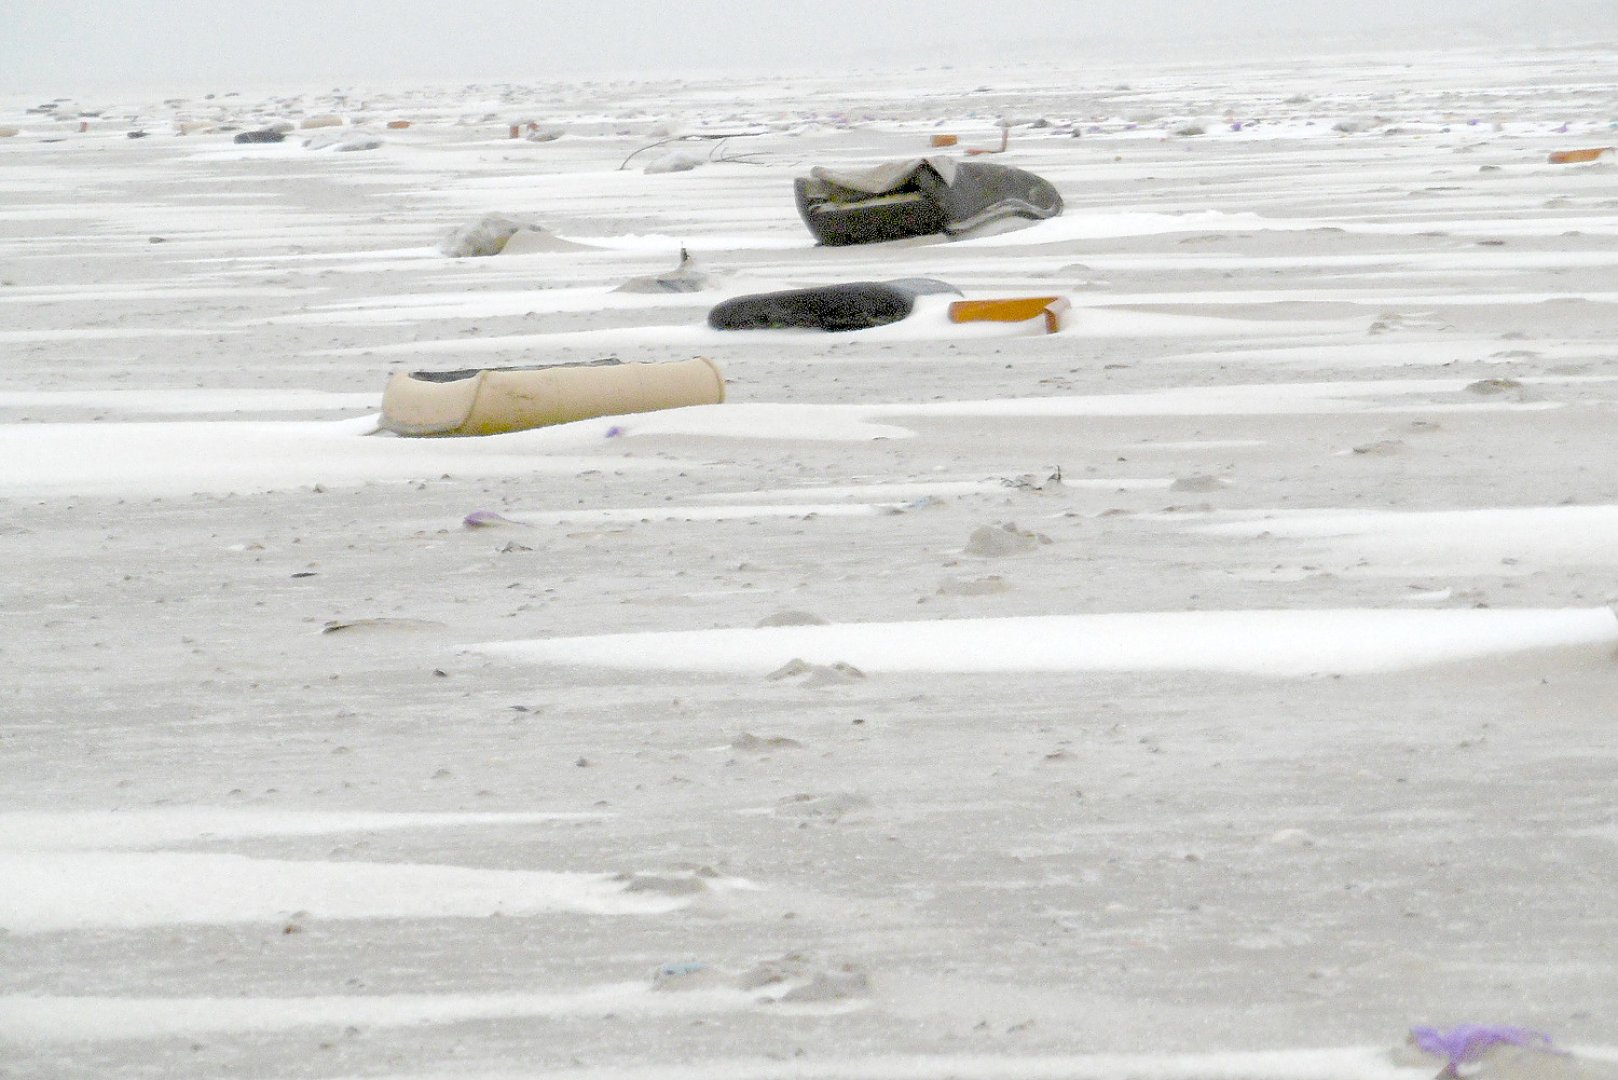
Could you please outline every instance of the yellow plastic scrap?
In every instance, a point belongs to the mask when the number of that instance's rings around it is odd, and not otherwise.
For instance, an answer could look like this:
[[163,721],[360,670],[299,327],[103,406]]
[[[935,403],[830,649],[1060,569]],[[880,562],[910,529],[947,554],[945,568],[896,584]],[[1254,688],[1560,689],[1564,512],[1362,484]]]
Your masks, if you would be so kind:
[[1020,322],[1043,316],[1046,333],[1054,333],[1062,328],[1063,315],[1072,306],[1064,296],[1038,296],[1000,299],[955,301],[949,305],[949,319],[955,323],[975,321]]

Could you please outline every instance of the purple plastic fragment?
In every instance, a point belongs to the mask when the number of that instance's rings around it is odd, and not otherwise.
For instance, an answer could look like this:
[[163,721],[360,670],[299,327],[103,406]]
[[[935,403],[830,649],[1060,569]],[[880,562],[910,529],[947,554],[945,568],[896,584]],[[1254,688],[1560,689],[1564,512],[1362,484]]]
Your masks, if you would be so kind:
[[621,426],[614,425],[607,429],[604,436],[606,438],[612,438],[620,436],[624,434],[624,430]]
[[524,523],[511,519],[492,511],[478,510],[467,515],[462,521],[465,528],[479,528],[500,525],[520,525]]
[[1423,1051],[1446,1056],[1448,1062],[1439,1077],[1457,1077],[1459,1065],[1477,1061],[1488,1048],[1499,1045],[1529,1047],[1556,1052],[1549,1035],[1528,1029],[1502,1025],[1463,1024],[1445,1031],[1425,1026],[1411,1027],[1410,1034],[1412,1041]]

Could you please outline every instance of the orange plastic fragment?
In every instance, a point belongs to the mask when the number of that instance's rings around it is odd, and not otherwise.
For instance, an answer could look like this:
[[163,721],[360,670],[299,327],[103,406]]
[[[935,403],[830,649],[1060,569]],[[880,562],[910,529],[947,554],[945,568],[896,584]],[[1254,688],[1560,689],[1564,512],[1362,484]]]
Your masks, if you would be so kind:
[[1062,315],[1072,306],[1064,296],[1038,296],[983,300],[965,300],[952,302],[948,310],[950,320],[955,323],[974,321],[1019,322],[1043,316],[1046,333],[1054,333],[1061,329]]
[[1598,160],[1602,155],[1618,152],[1618,148],[1612,147],[1599,147],[1575,150],[1554,152],[1549,155],[1549,163],[1554,164],[1580,163]]
[[958,142],[958,136],[951,134],[933,134],[930,138],[930,145],[935,148],[941,148],[955,146]]

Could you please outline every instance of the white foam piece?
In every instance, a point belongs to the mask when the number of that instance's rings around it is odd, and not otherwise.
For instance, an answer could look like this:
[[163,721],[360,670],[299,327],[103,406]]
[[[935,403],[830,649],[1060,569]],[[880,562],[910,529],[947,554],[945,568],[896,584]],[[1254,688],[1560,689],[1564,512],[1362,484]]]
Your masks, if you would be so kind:
[[747,1011],[759,1008],[755,994],[724,988],[691,989],[674,993],[653,991],[644,981],[599,985],[569,992],[364,995],[333,995],[298,997],[186,997],[160,998],[40,996],[0,996],[0,1041],[19,1043],[79,1043],[124,1040],[147,1041],[212,1034],[269,1033],[312,1027],[386,1028],[517,1018],[600,1018],[605,1016],[664,1017]]
[[495,870],[424,864],[271,860],[230,854],[39,851],[0,851],[0,924],[13,934],[105,928],[129,929],[184,924],[226,924],[276,921],[300,911],[315,919],[452,918],[573,913],[600,915],[646,915],[670,912],[688,904],[688,898],[627,892],[605,874]]
[[1465,609],[1461,610],[1345,609],[1159,612],[848,624],[623,634],[483,643],[466,647],[471,652],[516,662],[626,669],[765,674],[793,657],[824,664],[844,661],[869,672],[1198,671],[1284,677],[1323,673],[1385,672],[1542,648],[1618,643],[1618,619],[1606,608],[1588,609]]
[[19,811],[0,813],[0,850],[98,851],[163,847],[187,842],[228,840],[270,836],[321,836],[341,833],[522,825],[604,819],[607,814],[580,812],[524,812],[510,813],[289,811],[208,807],[168,807],[125,811]]

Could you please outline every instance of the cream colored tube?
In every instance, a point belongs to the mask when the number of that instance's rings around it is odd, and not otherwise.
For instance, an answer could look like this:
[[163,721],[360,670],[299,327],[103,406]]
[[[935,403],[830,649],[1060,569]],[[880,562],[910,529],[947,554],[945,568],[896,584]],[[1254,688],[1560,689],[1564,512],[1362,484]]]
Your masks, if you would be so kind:
[[498,434],[604,416],[638,413],[694,405],[724,402],[724,380],[716,365],[705,356],[677,362],[563,366],[524,369],[487,369],[467,378],[446,383],[417,379],[405,372],[392,376],[384,392],[382,427],[403,436],[463,436]]

